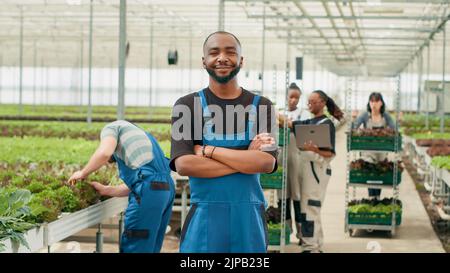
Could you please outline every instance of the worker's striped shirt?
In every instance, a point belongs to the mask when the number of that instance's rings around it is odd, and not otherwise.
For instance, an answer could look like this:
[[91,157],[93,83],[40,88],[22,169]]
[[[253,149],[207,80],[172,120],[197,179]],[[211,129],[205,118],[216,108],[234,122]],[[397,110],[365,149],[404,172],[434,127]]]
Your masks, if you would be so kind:
[[145,132],[130,122],[123,120],[119,120],[108,124],[101,130],[101,139],[111,136],[117,140],[117,146],[114,155],[121,159],[129,167],[133,169],[138,168],[153,160],[152,144]]

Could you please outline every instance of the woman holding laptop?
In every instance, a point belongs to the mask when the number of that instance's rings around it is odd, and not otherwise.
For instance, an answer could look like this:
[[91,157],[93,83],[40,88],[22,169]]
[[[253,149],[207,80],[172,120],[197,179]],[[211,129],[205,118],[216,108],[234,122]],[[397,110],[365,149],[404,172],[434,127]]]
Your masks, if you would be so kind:
[[[323,234],[321,220],[321,207],[325,197],[327,185],[331,175],[330,163],[336,154],[335,149],[335,128],[333,123],[325,114],[325,106],[329,114],[339,120],[343,119],[343,113],[333,100],[320,90],[316,90],[309,96],[308,103],[309,110],[314,117],[307,120],[287,121],[290,128],[293,128],[296,134],[300,133],[295,129],[297,125],[311,125],[328,124],[329,128],[331,148],[320,148],[311,141],[303,144],[302,151],[300,159],[303,177],[301,188],[301,201],[302,221],[301,225],[302,233],[302,252],[320,253],[323,243]],[[281,123],[285,122],[281,116]]]

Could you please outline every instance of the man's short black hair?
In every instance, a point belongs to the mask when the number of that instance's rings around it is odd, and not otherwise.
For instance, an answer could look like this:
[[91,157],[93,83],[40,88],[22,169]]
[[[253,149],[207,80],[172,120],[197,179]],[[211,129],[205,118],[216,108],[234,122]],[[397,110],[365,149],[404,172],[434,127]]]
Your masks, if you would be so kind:
[[203,44],[203,49],[204,49],[206,44],[210,37],[216,34],[225,34],[230,35],[235,39],[239,46],[240,48],[241,46],[241,44],[238,38],[233,34],[229,32],[225,31],[217,31],[215,32],[214,32],[208,35],[205,40]]

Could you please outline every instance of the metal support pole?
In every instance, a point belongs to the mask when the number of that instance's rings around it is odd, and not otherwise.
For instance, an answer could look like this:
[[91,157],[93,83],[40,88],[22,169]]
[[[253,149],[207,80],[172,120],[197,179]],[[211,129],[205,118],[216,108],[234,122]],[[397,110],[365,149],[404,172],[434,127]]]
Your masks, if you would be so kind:
[[102,253],[103,251],[103,238],[102,227],[102,223],[98,224],[98,230],[96,234],[96,253]]
[[[425,124],[427,131],[429,128],[429,96],[430,90],[425,90],[426,94],[426,115]],[[429,43],[427,50],[427,80],[430,81],[430,45]]]
[[314,62],[313,60],[313,72],[312,79],[313,77],[312,84],[312,90],[315,90],[316,88],[316,63],[315,54],[314,52],[313,58]]
[[[79,93],[80,91],[80,102],[79,100],[80,106],[80,113],[83,112],[83,78],[84,60],[84,42],[83,37],[81,37],[80,46],[80,84],[79,89],[80,87]],[[82,31],[83,33],[83,30]]]
[[277,72],[277,66],[275,65],[273,65],[273,78],[272,82],[273,88],[273,100],[274,98],[273,102],[276,102],[277,100],[277,75],[278,77]]
[[109,76],[110,80],[109,79],[110,88],[110,98],[109,105],[113,105],[114,90],[113,79],[113,67],[114,63],[112,58],[110,58],[109,72]]
[[[347,109],[347,116],[351,119],[347,123],[347,150],[350,151],[351,144],[352,122],[353,121],[351,116],[352,110],[355,110],[355,108],[352,108],[353,96],[352,90],[354,90],[353,86],[353,82],[354,78],[352,77],[346,77],[345,82],[345,93]],[[350,195],[350,189],[349,180],[350,168],[351,160],[352,156],[350,152],[347,152],[346,157],[346,176],[345,199],[345,220],[344,231],[349,233],[350,236],[352,236],[352,229],[349,228],[348,215],[348,206]]]
[[36,101],[36,74],[37,56],[37,48],[36,41],[35,39],[33,44],[34,48],[33,65],[33,104],[35,107]]
[[46,68],[46,100],[45,98],[46,102],[46,105],[49,105],[49,95],[50,83],[49,81],[50,77],[49,73],[50,67],[48,66],[50,66],[49,64]]
[[121,243],[122,235],[124,227],[123,228],[124,220],[124,212],[121,212],[119,218],[119,224],[117,225],[119,225],[118,229],[119,227],[119,232],[118,237],[119,235],[118,241],[119,247],[120,249]]
[[422,83],[423,65],[423,51],[421,51],[419,56],[418,57],[418,88],[417,99],[418,97],[417,106],[417,113],[421,113],[421,103],[422,87]]
[[410,77],[409,70],[409,63],[407,67],[406,65],[405,78],[405,97],[406,99],[404,103],[405,107],[405,111],[407,114],[408,110],[408,99],[411,81],[410,83],[409,78]]
[[325,81],[326,71],[324,64],[321,68],[321,76],[320,81],[322,85],[321,84],[321,89],[327,90],[326,89],[325,85],[326,79]]
[[0,54],[0,102],[1,104],[1,99],[2,83],[2,79],[3,63],[3,56],[4,55]]
[[135,88],[136,96],[136,106],[139,106],[139,97],[140,81],[140,70],[138,67],[136,70],[136,90]]
[[[287,149],[287,145],[289,137],[287,123],[284,123],[283,138],[285,145],[283,149],[283,153],[282,157],[283,161],[283,169],[281,201],[281,225],[280,248],[280,253],[284,253],[286,232],[285,233],[286,225],[286,206],[291,205],[286,203],[287,189],[286,184],[287,186],[288,158]],[[286,60],[285,83],[285,92],[284,111],[284,115],[287,116],[288,106],[288,92],[290,80],[290,40],[291,34],[289,33],[288,35],[286,53]]]
[[149,47],[150,45],[149,52],[149,118],[151,118],[152,108],[153,100],[152,102],[153,88],[153,77],[152,79],[153,73],[153,48],[154,44],[153,41],[154,31],[154,27],[153,10],[152,10],[150,26],[150,36]]
[[189,48],[189,84],[189,90],[191,93],[192,89],[192,55],[192,45],[193,39],[192,26],[190,26],[190,31]]
[[23,100],[23,51],[23,19],[24,21],[23,12],[23,6],[21,6],[20,11],[20,49],[19,64],[20,68],[19,81],[19,115],[23,115],[23,104],[22,106]]
[[441,111],[440,128],[440,132],[443,133],[444,131],[445,111],[445,89],[446,91],[445,84],[445,77],[446,69],[445,71],[446,65],[446,25],[444,25],[443,28],[443,55],[442,62],[443,60],[442,73],[442,88],[440,104],[441,104]]
[[261,75],[261,94],[264,95],[264,82],[265,76],[264,78],[265,64],[265,56],[266,38],[266,33],[265,29],[266,23],[266,7],[264,2],[263,12],[263,16],[262,35],[262,48]]
[[409,113],[412,109],[411,108],[411,102],[412,98],[411,94],[413,93],[413,75],[412,77],[413,69],[413,63],[411,62],[408,67],[408,94],[407,98],[408,110]]
[[118,98],[118,103],[117,118],[120,120],[124,119],[125,115],[124,110],[124,103],[125,81],[125,63],[126,55],[125,57],[126,45],[126,0],[120,0],[120,15],[119,38],[119,75]]
[[92,96],[92,55],[93,43],[92,39],[93,33],[93,0],[91,0],[90,3],[90,21],[89,42],[89,73],[88,94],[88,109],[87,122],[90,124],[92,121],[92,100],[91,102]]
[[45,74],[44,63],[44,59],[45,58],[41,57],[41,75],[40,79],[41,78],[40,82],[41,86],[41,90],[40,103],[43,104],[44,100],[44,80]]
[[414,86],[415,79],[414,62],[416,61],[412,61],[411,64],[411,86],[410,101],[409,99],[410,105],[410,112],[413,112],[414,107],[415,109],[413,102],[414,95],[416,92]]
[[224,31],[224,27],[225,13],[225,0],[219,0],[219,15],[218,30],[220,31]]

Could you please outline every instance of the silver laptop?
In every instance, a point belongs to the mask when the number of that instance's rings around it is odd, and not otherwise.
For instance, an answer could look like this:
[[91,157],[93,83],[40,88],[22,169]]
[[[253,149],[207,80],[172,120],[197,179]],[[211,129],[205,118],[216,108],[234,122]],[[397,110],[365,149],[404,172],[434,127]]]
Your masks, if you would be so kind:
[[329,124],[321,124],[317,125],[296,125],[295,127],[296,143],[298,148],[303,149],[305,141],[307,143],[311,141],[320,148],[326,148],[331,149],[330,128]]

